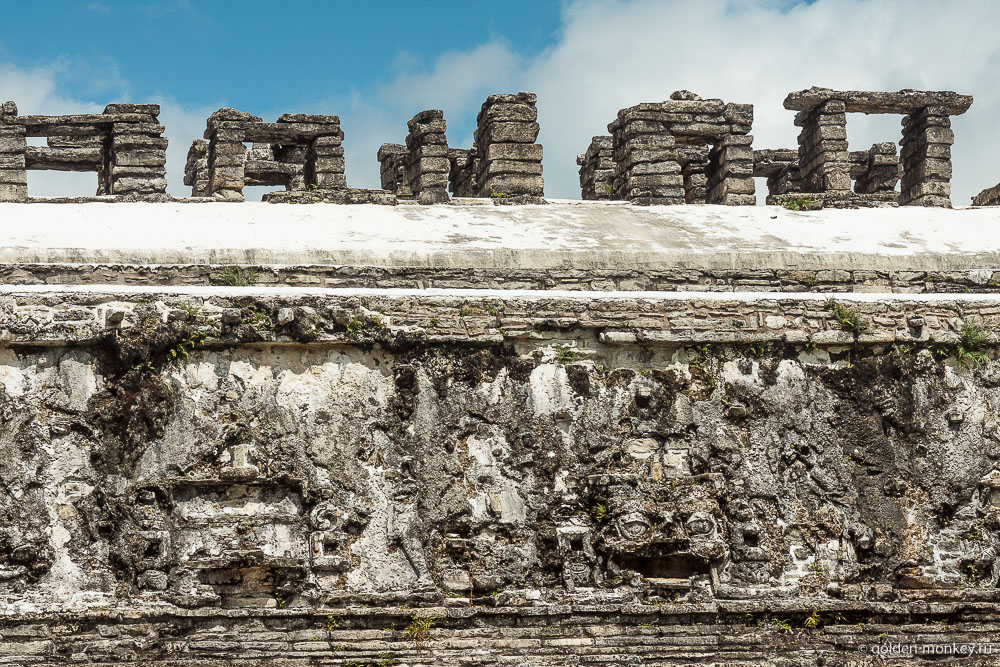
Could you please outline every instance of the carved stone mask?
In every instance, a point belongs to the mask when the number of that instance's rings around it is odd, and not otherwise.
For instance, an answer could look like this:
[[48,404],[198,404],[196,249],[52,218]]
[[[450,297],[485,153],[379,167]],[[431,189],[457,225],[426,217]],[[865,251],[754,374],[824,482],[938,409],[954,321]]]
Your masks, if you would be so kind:
[[620,536],[625,539],[632,540],[640,540],[646,537],[650,528],[650,523],[643,514],[636,512],[633,512],[623,515],[619,520],[617,528]]

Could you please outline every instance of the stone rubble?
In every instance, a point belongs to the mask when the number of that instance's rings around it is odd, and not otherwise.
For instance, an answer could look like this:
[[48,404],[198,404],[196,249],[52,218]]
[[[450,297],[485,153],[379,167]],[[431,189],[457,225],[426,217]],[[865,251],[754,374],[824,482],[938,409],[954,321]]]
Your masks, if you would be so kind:
[[996,206],[1000,205],[1000,183],[998,185],[985,189],[972,199],[972,204],[975,206]]
[[405,177],[405,173],[408,156],[408,149],[405,145],[385,143],[377,151],[377,158],[380,164],[380,181],[382,189],[395,194],[400,199],[412,199],[412,192]]
[[449,149],[448,155],[450,163],[449,178],[449,188],[453,197],[460,197],[469,198],[478,196],[477,176],[478,172],[478,161],[474,149]]

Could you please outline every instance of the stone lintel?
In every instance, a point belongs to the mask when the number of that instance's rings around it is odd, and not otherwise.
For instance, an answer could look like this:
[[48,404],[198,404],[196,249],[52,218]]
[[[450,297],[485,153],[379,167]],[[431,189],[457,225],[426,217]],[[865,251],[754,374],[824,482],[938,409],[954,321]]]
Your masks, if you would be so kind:
[[873,114],[909,114],[922,108],[930,106],[944,107],[951,115],[959,115],[968,110],[973,101],[972,95],[963,95],[950,91],[921,91],[906,89],[894,92],[852,91],[837,91],[826,88],[813,87],[807,90],[789,93],[784,102],[784,109],[799,111],[810,110],[830,100],[840,100],[845,103],[847,112]]

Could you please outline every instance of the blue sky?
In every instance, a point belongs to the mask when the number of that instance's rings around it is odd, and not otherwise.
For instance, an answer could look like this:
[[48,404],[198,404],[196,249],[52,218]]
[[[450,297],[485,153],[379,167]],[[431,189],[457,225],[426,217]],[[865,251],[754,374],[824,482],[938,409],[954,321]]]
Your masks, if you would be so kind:
[[[559,28],[560,2],[509,0],[499,3],[477,3],[468,1],[438,0],[428,3],[398,2],[295,2],[166,0],[161,2],[61,0],[41,3],[10,3],[3,9],[4,23],[0,30],[0,59],[26,67],[62,64],[57,78],[61,89],[74,98],[89,99],[124,90],[143,100],[166,92],[185,103],[229,105],[250,110],[269,110],[279,103],[294,108],[314,102],[318,97],[343,97],[374,82],[418,68],[447,51],[463,51],[494,40],[503,41],[513,51],[528,57],[553,44]],[[49,8],[42,16],[37,9],[41,4]]]
[[[788,92],[816,85],[850,89],[950,89],[976,96],[971,112],[956,119],[954,199],[957,205],[1000,179],[994,159],[1000,148],[996,119],[1000,117],[1000,42],[993,33],[1000,20],[1000,4],[994,0],[814,0],[549,0],[493,2],[279,2],[62,0],[6,5],[0,31],[0,98],[16,100],[22,113],[66,113],[96,110],[113,101],[159,102],[169,139],[168,177],[172,194],[189,194],[181,182],[186,147],[203,131],[208,114],[222,106],[232,106],[271,119],[285,112],[334,113],[342,117],[350,185],[378,186],[377,147],[384,142],[402,142],[408,118],[424,108],[444,109],[450,146],[469,147],[479,106],[488,93],[528,90],[538,93],[547,195],[579,198],[575,159],[623,106],[665,99],[676,89],[690,89],[704,96],[755,105],[755,148],[795,147],[797,131],[780,103]],[[850,116],[848,127],[852,150],[899,138],[899,117]],[[31,171],[28,186],[36,194],[83,194],[93,189],[93,176]]]

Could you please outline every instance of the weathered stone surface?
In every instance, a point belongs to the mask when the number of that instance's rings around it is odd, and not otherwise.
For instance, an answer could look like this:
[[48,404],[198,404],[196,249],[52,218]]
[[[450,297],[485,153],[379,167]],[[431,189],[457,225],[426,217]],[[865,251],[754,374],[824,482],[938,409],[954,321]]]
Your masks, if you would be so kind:
[[991,188],[988,188],[982,191],[975,197],[973,199],[972,203],[976,206],[993,206],[1000,205],[1000,184]]
[[949,114],[957,115],[964,113],[971,105],[974,99],[969,95],[963,95],[949,91],[920,91],[908,89],[895,92],[843,91],[814,87],[807,90],[791,93],[785,98],[784,105],[786,109],[799,111],[813,109],[831,100],[842,102],[843,110],[852,113],[886,113],[909,114],[929,106],[940,106],[946,108]]

